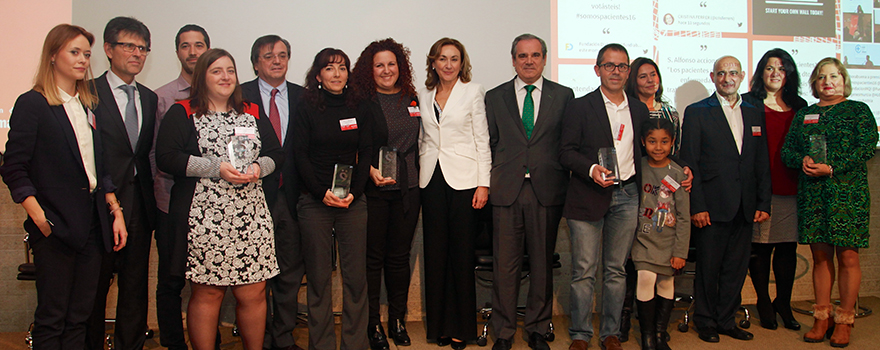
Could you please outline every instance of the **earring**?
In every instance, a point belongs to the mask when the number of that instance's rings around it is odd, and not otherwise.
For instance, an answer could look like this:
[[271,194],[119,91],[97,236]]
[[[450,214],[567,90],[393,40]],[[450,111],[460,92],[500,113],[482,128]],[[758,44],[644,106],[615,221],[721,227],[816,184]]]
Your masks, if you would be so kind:
[[52,62],[51,60],[51,65],[54,65],[55,63],[54,59]]
[[320,83],[318,83],[318,88],[319,90],[322,89],[322,84]]

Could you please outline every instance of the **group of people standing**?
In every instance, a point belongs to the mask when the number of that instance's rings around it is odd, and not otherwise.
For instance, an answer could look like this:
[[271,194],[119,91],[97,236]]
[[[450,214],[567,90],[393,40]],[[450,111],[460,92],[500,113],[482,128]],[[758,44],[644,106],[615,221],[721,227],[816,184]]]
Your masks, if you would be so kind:
[[[810,107],[799,97],[797,68],[785,50],[771,50],[760,61],[748,95],[737,93],[744,75],[737,59],[728,55],[717,60],[711,74],[717,93],[686,108],[683,119],[664,98],[658,65],[646,57],[631,61],[624,46],[610,43],[600,50],[594,67],[601,86],[583,97],[543,77],[548,45],[529,33],[514,38],[510,53],[516,77],[488,91],[471,80],[470,60],[462,42],[444,37],[432,45],[427,56],[425,88],[415,89],[408,48],[390,38],[371,42],[354,62],[340,49],[325,48],[314,57],[303,87],[286,80],[291,43],[275,34],[259,37],[249,55],[257,79],[240,85],[234,58],[224,49],[211,49],[208,33],[199,25],[184,25],[174,38],[181,76],[154,92],[135,81],[150,51],[150,30],[134,17],[116,17],[105,26],[103,47],[111,69],[92,80],[89,61],[95,36],[79,26],[59,24],[47,36],[33,90],[18,97],[11,119],[6,161],[0,171],[14,198],[29,214],[25,225],[35,257],[38,300],[33,333],[35,349],[101,348],[106,295],[112,273],[118,274],[117,347],[140,350],[145,340],[150,234],[155,230],[159,258],[157,304],[161,345],[185,350],[180,293],[188,279],[193,289],[187,312],[188,338],[195,349],[217,349],[219,308],[228,286],[235,295],[237,323],[246,349],[298,349],[292,331],[296,323],[298,290],[307,275],[309,349],[336,349],[331,287],[334,260],[339,262],[343,291],[341,349],[384,349],[412,344],[405,323],[411,274],[410,252],[421,208],[424,238],[426,334],[430,342],[460,350],[476,339],[474,249],[476,210],[492,205],[494,262],[493,307],[494,350],[510,350],[517,327],[517,300],[524,256],[529,255],[530,281],[523,328],[529,347],[547,350],[553,299],[552,267],[558,228],[564,215],[571,233],[572,264],[570,350],[585,350],[592,336],[593,285],[601,265],[603,282],[600,339],[603,349],[619,349],[628,338],[632,300],[636,299],[643,349],[669,349],[667,327],[673,299],[673,274],[684,266],[692,231],[698,252],[695,324],[703,341],[718,342],[718,333],[745,340],[753,337],[733,323],[747,269],[752,270],[762,327],[776,328],[776,312],[787,328],[799,329],[789,307],[797,242],[811,245],[815,262],[816,322],[804,340],[819,343],[834,320],[833,346],[848,345],[859,281],[858,248],[868,245],[868,196],[865,164],[877,141],[876,125],[867,105],[845,99],[851,92],[849,75],[837,59],[823,59],[809,81],[819,103]],[[830,299],[835,254],[840,265],[841,305],[832,313]],[[771,303],[767,289],[771,255],[778,286],[776,299]],[[387,334],[379,311],[383,279],[388,301]],[[824,160],[812,151],[816,134],[824,136]],[[381,165],[390,153],[397,166],[389,172]]]

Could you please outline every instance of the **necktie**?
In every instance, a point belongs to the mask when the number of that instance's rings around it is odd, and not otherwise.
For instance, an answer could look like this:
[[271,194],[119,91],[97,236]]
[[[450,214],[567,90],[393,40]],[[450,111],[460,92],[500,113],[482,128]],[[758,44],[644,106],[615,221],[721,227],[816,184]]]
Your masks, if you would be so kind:
[[272,125],[276,135],[278,137],[279,143],[283,145],[282,133],[281,128],[280,114],[277,106],[275,100],[276,93],[280,93],[278,89],[273,89],[271,92],[271,97],[269,103],[269,119]]
[[128,99],[125,110],[124,121],[126,129],[132,150],[134,151],[136,147],[138,136],[138,121],[135,94],[135,86],[124,84],[119,87],[126,92]]
[[523,103],[522,120],[524,128],[526,132],[526,136],[530,139],[532,132],[534,128],[534,101],[532,97],[532,92],[536,87],[533,85],[526,85],[525,88],[527,92]]
[[[278,137],[279,143],[283,145],[282,133],[281,128],[280,114],[277,106],[275,101],[275,97],[279,92],[278,88],[271,91],[271,95],[269,105],[269,120],[272,125],[276,135]],[[283,184],[283,178],[279,174],[279,189]]]

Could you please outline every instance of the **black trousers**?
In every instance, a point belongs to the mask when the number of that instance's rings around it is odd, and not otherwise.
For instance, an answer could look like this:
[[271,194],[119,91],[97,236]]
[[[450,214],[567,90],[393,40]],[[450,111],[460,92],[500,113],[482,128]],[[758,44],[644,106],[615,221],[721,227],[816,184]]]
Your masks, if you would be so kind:
[[275,348],[286,348],[296,343],[292,333],[296,325],[298,310],[298,303],[297,298],[305,271],[305,267],[302,253],[302,243],[298,220],[291,216],[287,200],[281,192],[277,201],[271,211],[275,230],[275,240],[276,258],[279,264],[280,274],[267,281],[266,288],[268,305],[267,310],[266,331],[263,347],[268,349]]
[[34,316],[34,328],[32,332],[34,349],[65,349],[82,350],[85,344],[86,323],[93,309],[101,264],[101,254],[104,250],[96,211],[88,241],[83,250],[77,251],[53,236],[43,237],[32,244],[36,274],[37,306]]
[[446,183],[438,162],[429,184],[422,191],[423,230],[425,277],[426,331],[427,338],[432,340],[444,335],[466,341],[476,340],[476,303],[474,270],[475,248],[475,211],[471,204],[476,189],[455,190]]
[[526,337],[535,332],[543,334],[548,331],[552,315],[553,286],[552,263],[558,228],[562,215],[562,205],[546,207],[540,204],[535,194],[530,180],[526,180],[519,191],[519,195],[513,204],[505,207],[497,206],[493,207],[494,231],[493,235],[494,275],[492,305],[494,310],[491,320],[496,338],[511,340],[516,332],[517,316],[517,301],[521,284],[520,280],[524,253],[528,253],[530,262],[529,285],[523,329]]
[[[381,324],[380,301],[382,278],[384,272],[388,306],[388,320],[398,319],[404,322],[406,313],[411,274],[410,259],[413,238],[419,215],[420,195],[418,187],[408,190],[405,198],[400,191],[382,191],[379,196],[367,196],[367,272],[369,315],[370,326]],[[408,210],[404,212],[404,201],[408,202]]]
[[160,335],[160,344],[170,350],[183,350],[187,349],[184,333],[182,318],[182,303],[181,292],[187,283],[184,277],[172,275],[171,258],[174,245],[174,232],[169,214],[158,210],[157,215],[157,225],[155,235],[158,258],[156,300],[157,318]]
[[125,218],[128,235],[126,246],[118,252],[107,252],[103,254],[97,293],[92,313],[89,319],[87,328],[86,349],[102,350],[105,331],[105,314],[107,295],[115,270],[118,290],[116,320],[114,329],[116,350],[138,350],[143,349],[146,337],[148,306],[148,280],[150,251],[152,240],[152,230],[148,229],[147,217],[139,188],[135,186],[135,199],[133,208],[125,208]]
[[696,230],[697,238],[697,256],[695,286],[695,304],[694,323],[699,328],[715,328],[721,330],[732,329],[735,325],[735,315],[741,303],[741,293],[748,267],[751,250],[752,221],[747,221],[741,210],[731,222],[714,222],[710,225]]

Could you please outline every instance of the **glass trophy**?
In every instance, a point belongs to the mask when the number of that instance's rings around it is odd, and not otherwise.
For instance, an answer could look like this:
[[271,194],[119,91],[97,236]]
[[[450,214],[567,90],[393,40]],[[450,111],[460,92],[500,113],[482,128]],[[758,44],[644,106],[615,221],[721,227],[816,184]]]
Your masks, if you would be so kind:
[[256,160],[255,147],[253,140],[245,135],[237,135],[232,137],[232,139],[228,145],[228,154],[231,165],[238,171],[243,174],[247,172],[249,166]]
[[347,197],[350,191],[353,172],[353,166],[341,164],[335,164],[333,181],[331,187],[332,193],[342,200]]
[[379,170],[383,178],[389,178],[397,181],[397,161],[398,153],[396,148],[389,147],[381,147],[379,151]]
[[602,180],[612,180],[615,185],[620,184],[619,177],[619,171],[617,162],[617,158],[616,149],[613,147],[604,147],[599,149],[598,154],[598,165],[603,167],[611,171],[611,174],[602,173]]
[[822,164],[827,164],[827,154],[826,141],[824,135],[809,135],[809,155],[815,163]]

